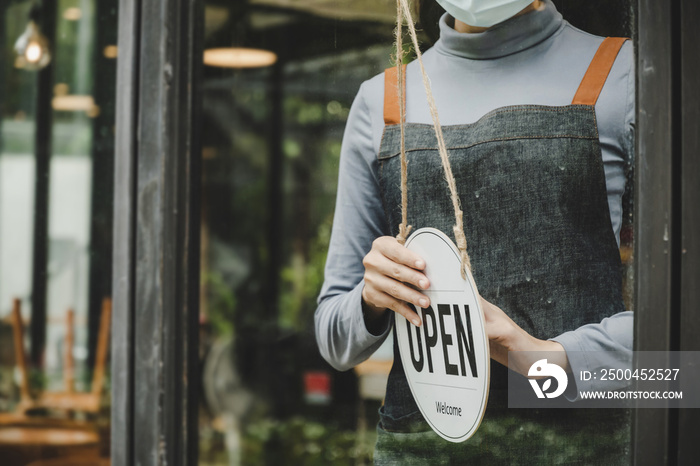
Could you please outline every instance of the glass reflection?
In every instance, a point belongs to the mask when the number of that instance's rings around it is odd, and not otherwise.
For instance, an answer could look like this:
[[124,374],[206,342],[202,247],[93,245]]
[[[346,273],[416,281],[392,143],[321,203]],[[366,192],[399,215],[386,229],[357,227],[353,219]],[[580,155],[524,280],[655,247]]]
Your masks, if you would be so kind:
[[[203,108],[202,289],[201,300],[204,404],[200,421],[200,464],[371,464],[376,440],[377,411],[384,401],[386,381],[393,356],[390,340],[367,361],[346,372],[337,372],[319,357],[313,334],[313,316],[323,277],[335,204],[340,147],[351,104],[361,83],[391,66],[395,2],[336,2],[330,6],[316,2],[246,1],[206,1],[205,49],[243,47],[270,50],[279,57],[273,66],[245,69],[204,68]],[[599,35],[630,35],[629,2],[618,2],[612,6],[557,0],[556,6],[572,24]],[[620,250],[625,268],[626,309],[632,309],[631,296],[631,158],[624,170],[629,179],[625,195]],[[486,443],[507,431],[516,435],[521,426],[534,436],[548,436],[536,422],[521,424],[506,416],[485,425],[479,437]],[[421,40],[426,50],[439,36],[437,25],[442,12],[434,1],[419,1],[414,8],[421,14]],[[587,436],[574,437],[561,459],[587,449]],[[525,451],[531,438],[523,433],[513,445]],[[626,443],[624,433],[604,448]]]
[[94,459],[94,464],[109,456],[109,405],[108,356],[111,304],[112,181],[116,55],[104,56],[101,51],[116,44],[117,1],[63,0],[56,2],[17,1],[0,4],[1,63],[16,63],[13,45],[39,7],[38,25],[45,36],[52,59],[42,71],[29,66],[2,66],[0,76],[0,296],[0,453],[4,464],[38,464],[61,457],[69,461]]
[[[206,353],[203,384],[208,408],[202,418],[200,464],[304,464],[315,461],[349,464],[369,462],[374,441],[373,428],[381,398],[358,399],[358,381],[354,373],[336,373],[322,361],[314,344],[312,321],[316,297],[321,286],[334,204],[341,137],[355,91],[363,80],[388,66],[390,56],[392,5],[363,7],[347,4],[325,9],[304,1],[292,6],[251,2],[219,2],[206,4],[206,48],[243,47],[266,49],[277,55],[277,62],[269,67],[227,70],[205,66],[203,140],[204,176],[202,242],[202,294],[203,348]],[[358,421],[365,426],[357,431]]]

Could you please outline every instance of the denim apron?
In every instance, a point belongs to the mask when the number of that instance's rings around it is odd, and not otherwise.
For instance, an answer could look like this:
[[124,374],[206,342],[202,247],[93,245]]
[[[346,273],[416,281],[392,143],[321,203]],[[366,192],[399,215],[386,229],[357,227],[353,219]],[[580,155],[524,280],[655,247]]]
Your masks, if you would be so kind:
[[[624,39],[606,39],[596,54],[571,105],[559,107],[532,105],[519,105],[496,109],[472,124],[442,127],[464,214],[464,225],[474,277],[481,295],[507,313],[521,327],[536,338],[547,339],[625,310],[621,290],[621,262],[608,208],[606,184],[594,106]],[[507,410],[507,368],[492,361],[489,403],[484,420],[476,435],[462,444],[447,443],[432,432],[420,413],[408,386],[395,341],[395,360],[388,380],[385,403],[381,410],[374,464],[628,464],[628,412],[621,410],[561,409],[539,410]],[[408,161],[408,223],[414,230],[424,227],[438,228],[453,239],[454,214],[432,125],[405,123],[405,144]],[[395,68],[386,71],[385,104],[385,129],[378,155],[382,201],[392,236],[397,234],[401,219],[400,164],[400,135]]]

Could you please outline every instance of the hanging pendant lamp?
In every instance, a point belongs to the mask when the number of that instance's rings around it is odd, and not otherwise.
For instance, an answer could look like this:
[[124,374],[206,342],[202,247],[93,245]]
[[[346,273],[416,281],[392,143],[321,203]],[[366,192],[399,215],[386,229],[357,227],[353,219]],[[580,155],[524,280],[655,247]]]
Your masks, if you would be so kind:
[[51,60],[51,56],[48,39],[43,35],[39,26],[41,13],[40,8],[38,4],[34,4],[30,10],[29,21],[25,30],[16,41],[14,46],[17,56],[15,63],[15,67],[30,70],[38,70],[47,66]]

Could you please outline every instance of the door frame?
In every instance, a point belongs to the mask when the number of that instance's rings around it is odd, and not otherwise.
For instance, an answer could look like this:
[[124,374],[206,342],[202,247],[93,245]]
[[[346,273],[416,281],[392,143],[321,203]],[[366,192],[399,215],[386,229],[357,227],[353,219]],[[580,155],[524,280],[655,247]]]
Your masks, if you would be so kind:
[[[112,465],[121,466],[136,464],[174,464],[193,465],[197,463],[199,227],[201,153],[199,120],[202,44],[203,3],[198,0],[120,0],[116,131],[113,291],[114,299],[112,354]],[[637,68],[637,146],[635,166],[635,350],[699,350],[700,313],[694,312],[700,297],[700,214],[693,202],[700,198],[700,137],[697,130],[700,126],[700,66],[698,62],[700,31],[693,20],[700,17],[700,6],[696,0],[636,0],[636,38]],[[694,438],[700,424],[699,410],[645,410],[634,411],[632,446],[635,464],[681,464],[700,455],[700,443]]]
[[201,157],[199,121],[203,34],[203,2],[196,0],[119,0],[119,23],[115,157],[112,374],[112,464],[116,466],[147,464],[196,465],[198,449],[198,381],[200,182]]

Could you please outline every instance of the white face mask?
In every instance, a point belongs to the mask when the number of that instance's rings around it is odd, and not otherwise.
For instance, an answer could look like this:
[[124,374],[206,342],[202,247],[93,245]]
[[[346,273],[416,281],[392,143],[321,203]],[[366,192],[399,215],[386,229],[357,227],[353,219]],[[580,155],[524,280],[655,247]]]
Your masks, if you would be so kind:
[[451,16],[471,26],[480,27],[489,27],[502,22],[512,17],[533,2],[533,0],[436,0]]

